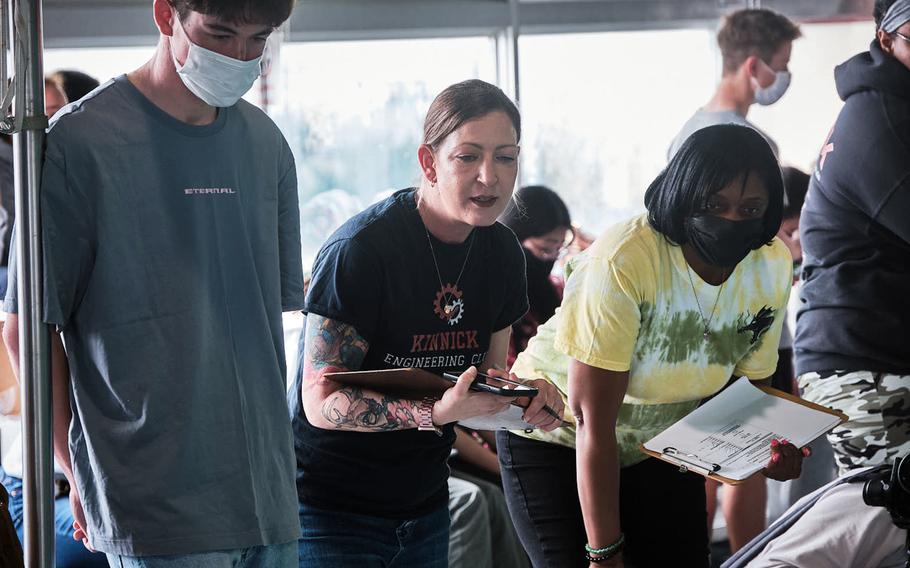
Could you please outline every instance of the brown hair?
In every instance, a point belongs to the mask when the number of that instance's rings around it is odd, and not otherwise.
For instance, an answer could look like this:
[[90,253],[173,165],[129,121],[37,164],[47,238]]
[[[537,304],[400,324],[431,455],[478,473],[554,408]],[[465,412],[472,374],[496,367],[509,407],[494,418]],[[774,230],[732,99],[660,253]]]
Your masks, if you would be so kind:
[[473,79],[450,85],[436,97],[430,106],[425,119],[423,143],[435,149],[445,138],[466,122],[496,111],[502,111],[508,116],[515,130],[517,141],[521,136],[521,121],[520,114],[515,104],[498,87],[480,80]]
[[235,23],[260,23],[278,27],[289,18],[293,7],[296,0],[168,0],[169,4],[176,9],[181,20],[185,19],[189,12],[193,11]]
[[751,56],[756,55],[767,64],[781,46],[798,38],[802,35],[799,27],[785,16],[767,9],[742,9],[734,12],[726,16],[717,35],[717,41],[722,54],[724,73],[734,72]]

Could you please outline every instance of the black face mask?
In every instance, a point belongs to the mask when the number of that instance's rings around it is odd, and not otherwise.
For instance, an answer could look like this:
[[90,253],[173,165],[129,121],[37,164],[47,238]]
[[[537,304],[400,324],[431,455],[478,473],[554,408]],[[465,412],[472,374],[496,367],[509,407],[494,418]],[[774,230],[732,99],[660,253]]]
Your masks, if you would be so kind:
[[525,256],[528,280],[548,280],[555,264],[555,260],[542,260],[538,258],[529,250],[523,248]]
[[553,315],[560,302],[560,298],[550,279],[553,268],[556,260],[546,261],[539,259],[527,249],[523,248],[526,260],[527,274],[527,292],[531,311],[544,321]]
[[758,243],[763,231],[763,219],[754,219],[739,221],[733,221],[720,217],[709,215],[699,215],[687,219],[686,228],[689,241],[704,261],[714,266],[721,267],[733,267],[746,257],[754,245]]

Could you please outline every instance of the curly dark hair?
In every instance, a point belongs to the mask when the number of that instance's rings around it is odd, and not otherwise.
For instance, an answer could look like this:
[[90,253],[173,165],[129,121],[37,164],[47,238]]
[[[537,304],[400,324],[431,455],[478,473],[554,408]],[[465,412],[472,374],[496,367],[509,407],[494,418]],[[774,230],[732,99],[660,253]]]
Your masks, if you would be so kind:
[[184,20],[190,11],[194,11],[236,23],[250,23],[271,25],[273,27],[278,27],[288,19],[296,0],[168,0],[169,4],[176,9],[180,19]]
[[768,63],[781,46],[798,38],[802,35],[798,26],[786,17],[776,12],[766,9],[743,9],[731,13],[725,17],[717,35],[717,41],[722,54],[724,74],[734,72],[751,56],[756,55],[763,61]]

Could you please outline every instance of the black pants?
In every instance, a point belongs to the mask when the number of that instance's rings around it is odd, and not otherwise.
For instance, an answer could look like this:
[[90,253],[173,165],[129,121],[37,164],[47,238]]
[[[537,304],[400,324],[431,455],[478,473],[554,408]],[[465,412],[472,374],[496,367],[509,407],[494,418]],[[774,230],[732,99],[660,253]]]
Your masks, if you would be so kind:
[[[587,542],[577,490],[575,450],[563,446],[531,440],[506,432],[496,434],[507,505],[520,538],[535,568],[588,568],[583,548]],[[626,538],[624,558],[627,568],[661,568],[668,567],[701,568],[709,566],[709,550],[705,501],[704,478],[694,473],[681,473],[673,465],[649,457],[641,463],[621,469],[620,496],[621,526]]]

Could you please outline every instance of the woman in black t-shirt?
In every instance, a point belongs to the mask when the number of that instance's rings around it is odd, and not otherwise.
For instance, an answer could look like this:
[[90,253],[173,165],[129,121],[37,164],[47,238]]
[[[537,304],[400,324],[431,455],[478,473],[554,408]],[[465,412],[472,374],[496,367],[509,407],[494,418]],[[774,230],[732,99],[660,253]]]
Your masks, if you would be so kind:
[[[507,378],[507,374],[492,368],[505,365],[511,325],[527,311],[523,253],[513,233],[496,221],[511,198],[518,167],[520,117],[514,104],[496,87],[475,79],[450,86],[435,99],[428,113],[418,154],[422,175],[420,188],[402,190],[351,219],[330,237],[317,256],[306,304],[307,318],[303,353],[292,407],[297,455],[301,527],[300,566],[446,566],[448,545],[447,460],[454,438],[454,422],[503,411],[512,399],[468,390],[479,369]],[[438,400],[408,400],[335,383],[322,377],[329,372],[394,368],[415,367],[437,372],[457,371],[461,379]],[[530,381],[541,393],[530,401],[523,419],[543,429],[554,429],[560,421],[545,411],[544,404],[562,413],[563,401],[549,382]]]

